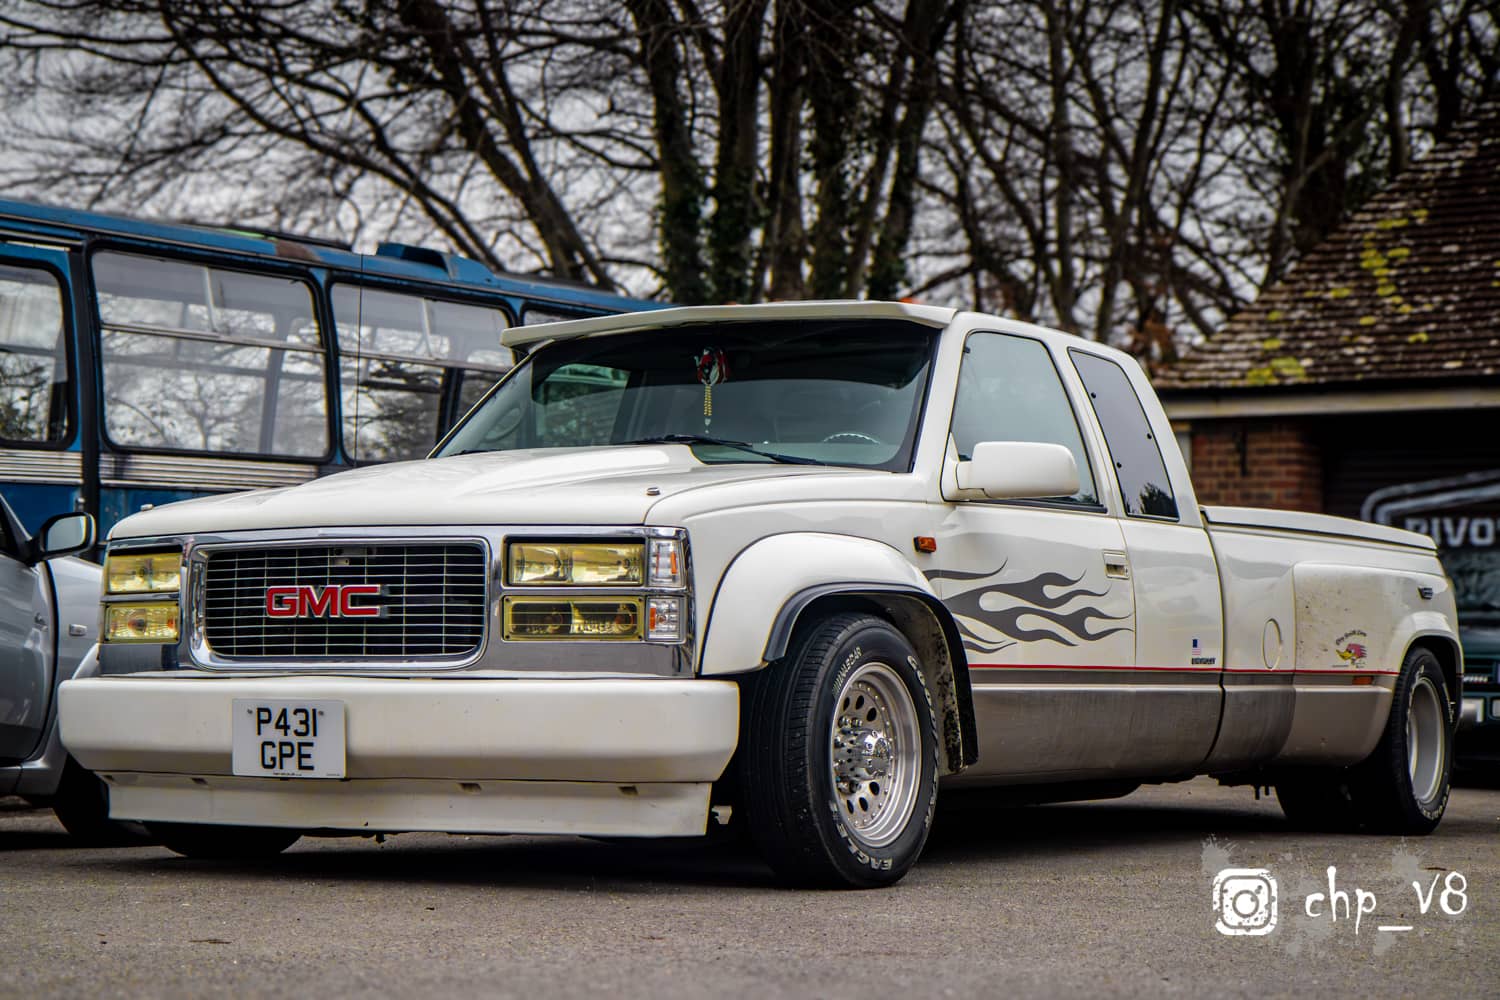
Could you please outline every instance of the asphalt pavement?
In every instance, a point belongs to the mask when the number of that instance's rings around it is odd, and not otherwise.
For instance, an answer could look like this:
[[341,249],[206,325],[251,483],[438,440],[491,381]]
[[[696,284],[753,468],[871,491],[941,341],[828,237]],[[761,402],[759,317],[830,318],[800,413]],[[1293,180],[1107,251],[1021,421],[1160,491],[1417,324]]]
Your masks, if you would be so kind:
[[859,893],[784,890],[743,850],[692,843],[620,844],[570,838],[404,835],[385,839],[304,839],[279,858],[255,865],[188,861],[153,845],[90,849],[74,845],[48,812],[0,798],[0,996],[10,997],[449,996],[636,998],[721,996],[858,998],[951,996],[1500,997],[1500,787],[1458,787],[1439,831],[1426,838],[1312,835],[1290,831],[1274,801],[1200,779],[1106,802],[1015,808],[969,799],[944,804],[922,863],[896,888]]

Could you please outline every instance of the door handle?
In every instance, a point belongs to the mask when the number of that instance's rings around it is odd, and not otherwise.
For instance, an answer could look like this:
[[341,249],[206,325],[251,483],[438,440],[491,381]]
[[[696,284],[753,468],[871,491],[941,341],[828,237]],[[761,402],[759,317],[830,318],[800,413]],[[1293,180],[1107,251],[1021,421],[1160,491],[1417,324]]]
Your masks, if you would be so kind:
[[1105,550],[1103,554],[1105,573],[1107,577],[1121,579],[1129,579],[1130,573],[1127,553],[1119,551]]

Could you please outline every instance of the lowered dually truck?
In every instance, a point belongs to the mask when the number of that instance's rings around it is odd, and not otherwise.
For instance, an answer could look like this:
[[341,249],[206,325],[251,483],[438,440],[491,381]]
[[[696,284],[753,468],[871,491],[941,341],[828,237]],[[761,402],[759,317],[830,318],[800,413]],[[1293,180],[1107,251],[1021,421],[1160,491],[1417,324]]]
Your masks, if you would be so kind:
[[108,781],[114,817],[142,821],[178,853],[217,857],[277,853],[305,834],[431,831],[656,837],[703,834],[720,823],[743,823],[772,867],[791,882],[855,886],[889,885],[912,867],[928,835],[940,786],[1024,786],[1038,798],[1087,797],[1203,774],[1275,789],[1289,819],[1322,827],[1428,833],[1445,811],[1461,666],[1452,591],[1427,536],[1328,516],[1199,506],[1167,420],[1142,370],[1125,354],[1079,338],[991,316],[897,303],[805,303],[682,309],[507,330],[502,342],[524,356],[426,460],[353,471],[302,485],[171,504],[120,521],[108,542],[97,674],[62,685],[62,739],[79,762]]

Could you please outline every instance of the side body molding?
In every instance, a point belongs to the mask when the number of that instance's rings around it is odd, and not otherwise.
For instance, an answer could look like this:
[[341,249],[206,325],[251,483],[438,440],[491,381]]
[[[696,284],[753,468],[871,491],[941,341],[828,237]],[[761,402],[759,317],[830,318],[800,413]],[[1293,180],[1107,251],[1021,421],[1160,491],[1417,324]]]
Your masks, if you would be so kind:
[[922,659],[947,759],[946,773],[962,770],[977,759],[978,743],[967,662],[957,626],[923,574],[892,547],[878,541],[828,533],[800,532],[767,537],[748,546],[729,564],[712,602],[700,660],[701,676],[740,674],[759,669],[785,655],[798,621],[821,605],[841,608],[864,607],[892,621],[909,639]]

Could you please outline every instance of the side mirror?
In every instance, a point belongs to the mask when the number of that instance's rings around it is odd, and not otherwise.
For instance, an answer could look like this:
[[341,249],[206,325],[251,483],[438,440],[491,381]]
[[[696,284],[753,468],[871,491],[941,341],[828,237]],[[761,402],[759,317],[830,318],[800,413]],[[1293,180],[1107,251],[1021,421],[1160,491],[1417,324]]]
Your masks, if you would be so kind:
[[93,517],[86,513],[63,513],[46,520],[38,534],[32,541],[32,557],[29,561],[34,564],[49,559],[89,549],[95,544],[96,529]]
[[1009,499],[1071,496],[1081,487],[1078,472],[1072,453],[1062,445],[1047,443],[1003,441],[988,441],[975,444],[971,460],[960,462],[956,468],[957,484],[960,489],[982,491],[988,498]]

